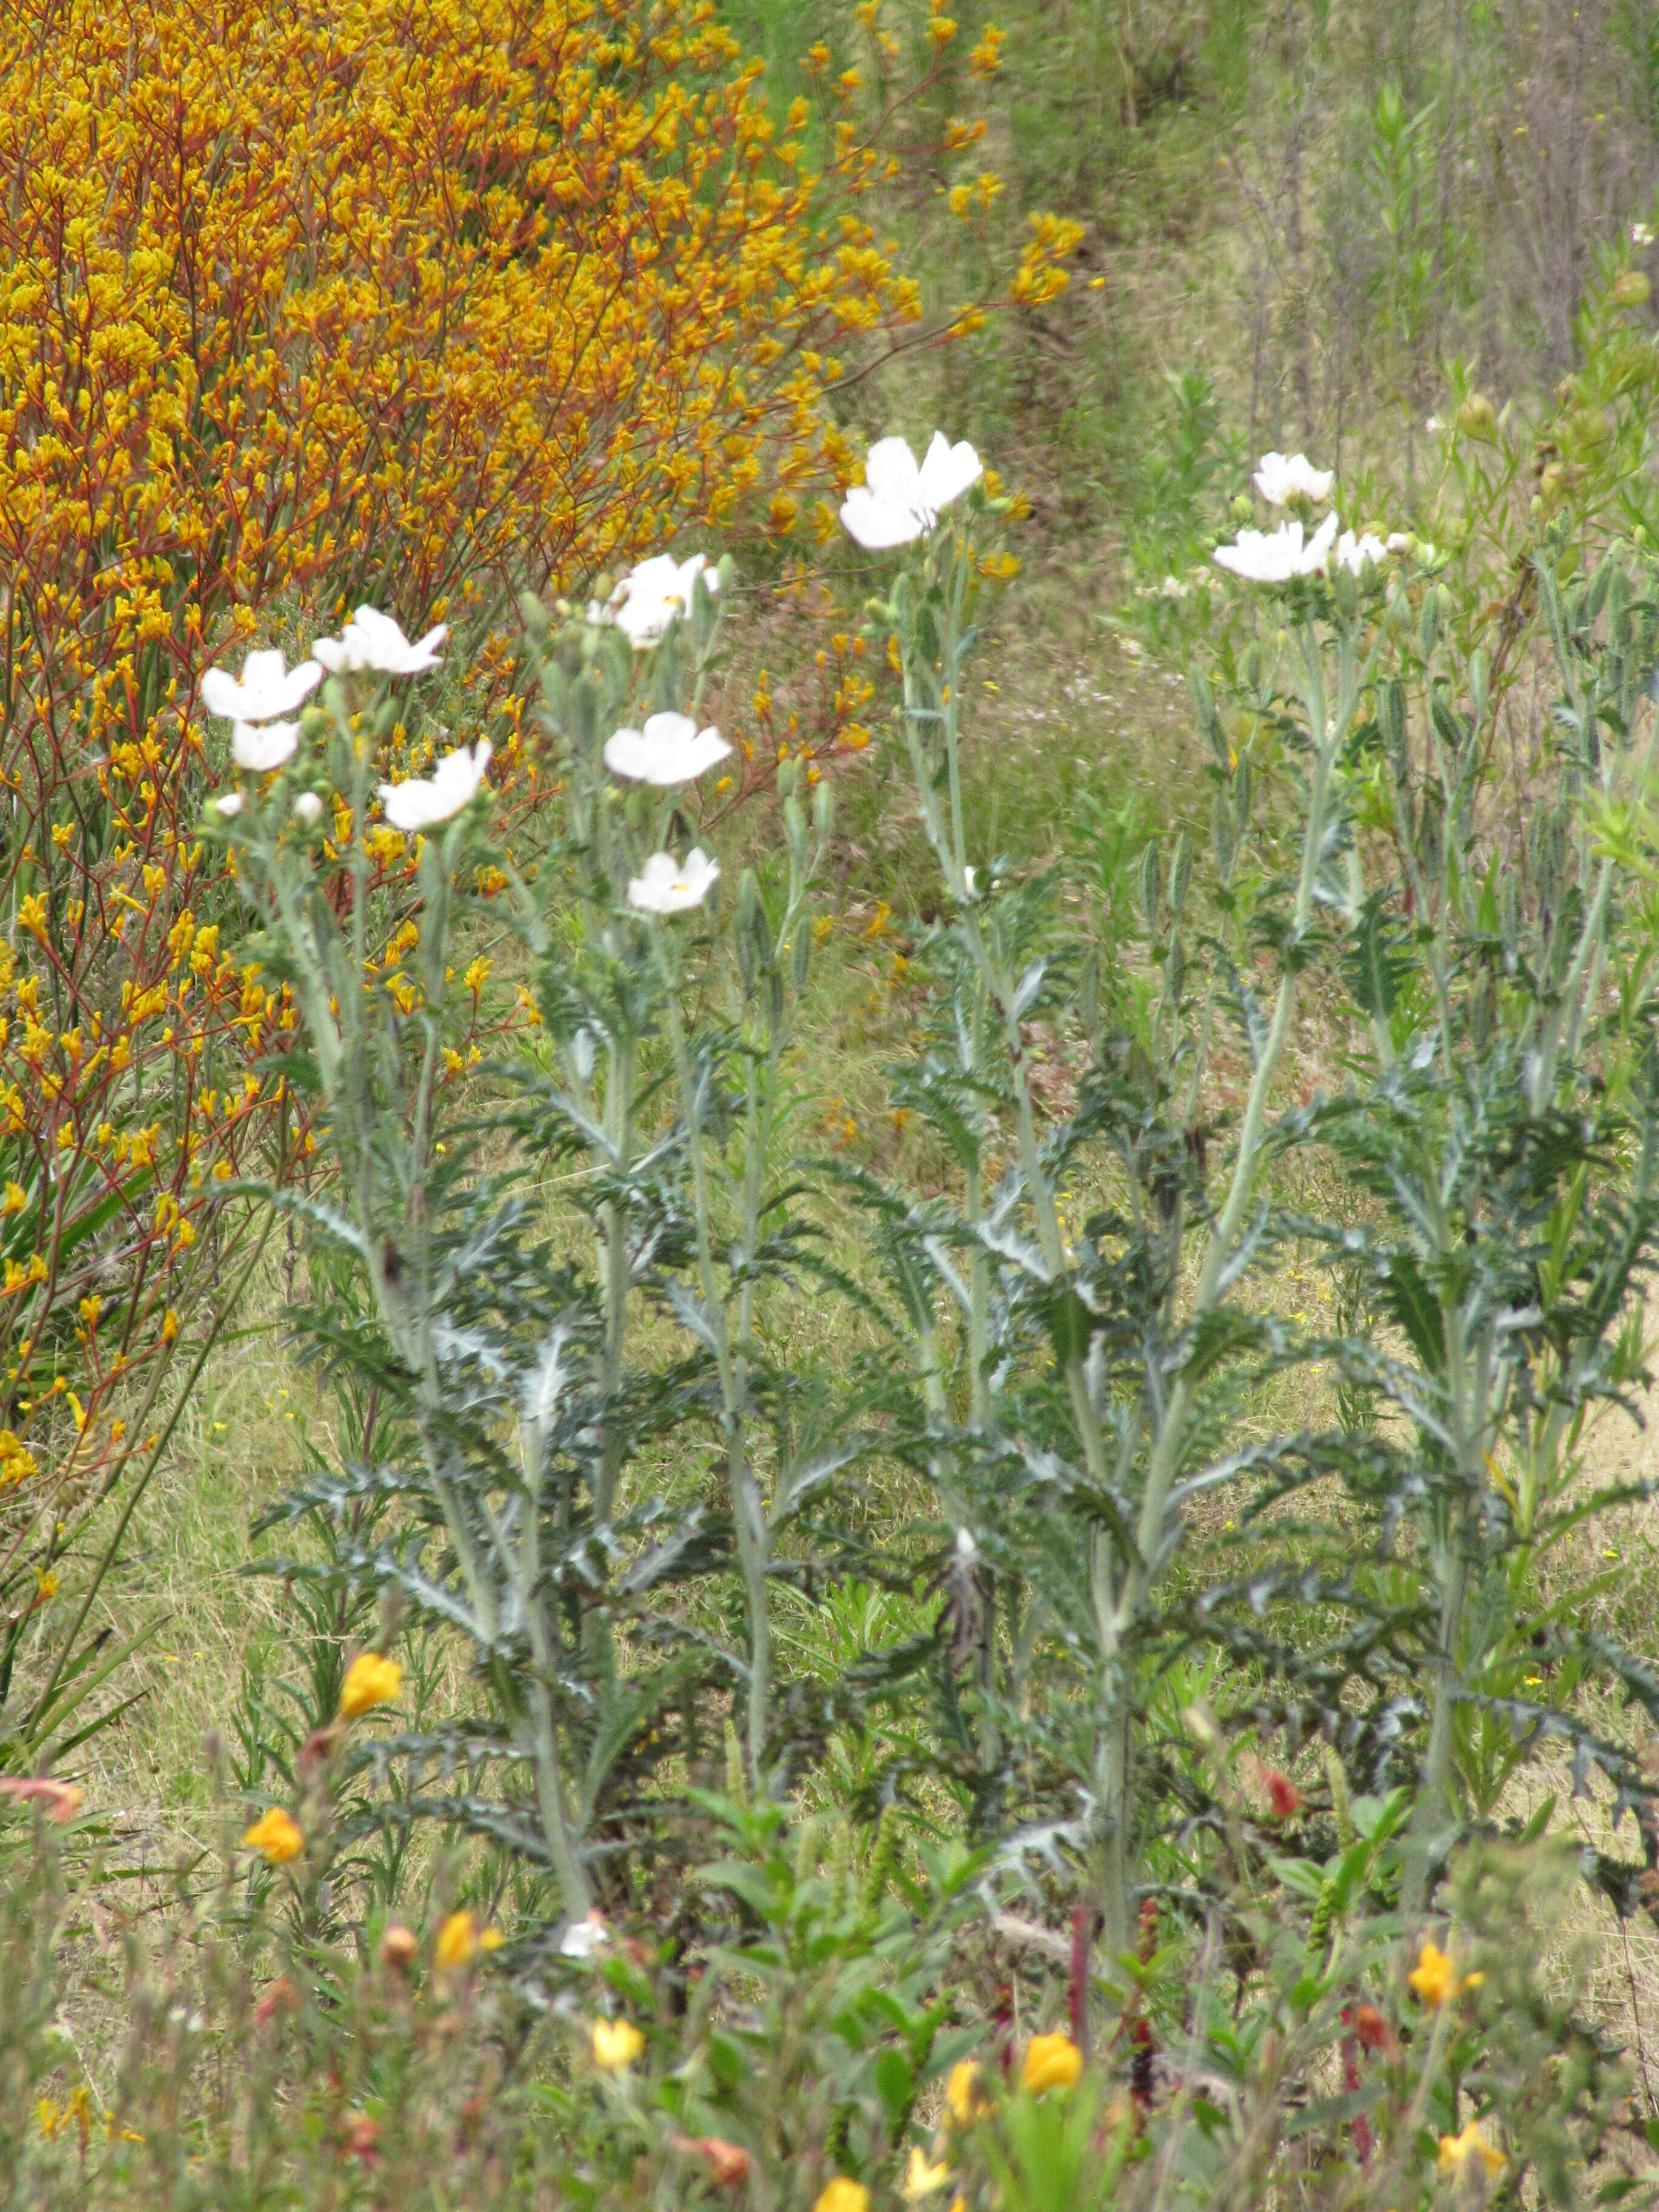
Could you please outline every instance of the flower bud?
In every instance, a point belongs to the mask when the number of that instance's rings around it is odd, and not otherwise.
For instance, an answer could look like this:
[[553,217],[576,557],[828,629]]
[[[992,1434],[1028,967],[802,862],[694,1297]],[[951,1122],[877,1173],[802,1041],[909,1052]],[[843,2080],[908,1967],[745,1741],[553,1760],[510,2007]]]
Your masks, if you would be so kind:
[[1481,392],[1470,393],[1460,407],[1455,419],[1458,430],[1465,436],[1479,441],[1490,442],[1495,439],[1497,431],[1497,415],[1492,401]]
[[419,1943],[412,1931],[401,1923],[393,1923],[385,1929],[380,1946],[380,1960],[388,1969],[398,1972],[407,1971],[418,1955]]
[[1620,273],[1611,286],[1609,296],[1615,306],[1620,308],[1635,308],[1646,304],[1650,296],[1651,289],[1650,280],[1644,272],[1636,270],[1628,270]]

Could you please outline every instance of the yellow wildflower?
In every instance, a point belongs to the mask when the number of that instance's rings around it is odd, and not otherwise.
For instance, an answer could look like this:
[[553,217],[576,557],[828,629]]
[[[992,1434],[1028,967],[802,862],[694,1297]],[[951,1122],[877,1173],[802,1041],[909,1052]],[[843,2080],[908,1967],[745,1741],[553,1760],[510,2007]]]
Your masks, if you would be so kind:
[[1485,1977],[1476,1972],[1459,1981],[1449,1955],[1441,1950],[1431,1939],[1424,1939],[1418,1964],[1407,1978],[1410,1988],[1427,2009],[1435,2010],[1468,1990],[1480,1987]]
[[1487,2174],[1494,2177],[1506,2164],[1505,2155],[1490,2142],[1478,2122],[1471,2121],[1458,2136],[1444,2135],[1439,2140],[1437,2165],[1442,2172],[1461,2173],[1476,2159],[1483,2162]]
[[273,1807],[244,1832],[242,1841],[244,1847],[259,1851],[271,1865],[285,1863],[297,1856],[303,1848],[303,1836],[296,1822],[285,1809]]
[[401,1664],[395,1660],[374,1652],[363,1652],[352,1662],[343,1685],[338,1710],[340,1717],[351,1719],[398,1697],[404,1673]]
[[1083,2070],[1082,2054],[1068,2035],[1060,2033],[1033,2037],[1026,2051],[1021,2073],[1021,2087],[1036,2095],[1053,2087],[1068,2088],[1074,2085]]
[[951,2177],[950,2166],[945,2161],[932,2162],[919,2146],[911,2148],[902,2193],[907,2203],[919,2203],[948,2185]]
[[988,77],[996,73],[1000,68],[1000,51],[1006,36],[994,24],[987,24],[979,44],[972,50],[969,58],[970,70],[976,76]]
[[644,2051],[644,2039],[638,2028],[627,2020],[597,2019],[592,2025],[592,2037],[593,2057],[597,2064],[606,2072],[621,2072],[631,2067]]
[[440,1970],[455,1970],[469,1962],[478,1947],[478,1933],[475,1915],[469,1910],[463,1910],[448,1915],[441,1927],[435,1948],[435,1962]]
[[860,2184],[843,2176],[837,2176],[830,2180],[816,2201],[812,2212],[868,2212],[870,2202],[868,2191]]
[[947,2078],[946,2104],[951,2120],[958,2126],[968,2126],[988,2108],[980,2087],[980,2068],[975,2061],[964,2060],[954,2064]]

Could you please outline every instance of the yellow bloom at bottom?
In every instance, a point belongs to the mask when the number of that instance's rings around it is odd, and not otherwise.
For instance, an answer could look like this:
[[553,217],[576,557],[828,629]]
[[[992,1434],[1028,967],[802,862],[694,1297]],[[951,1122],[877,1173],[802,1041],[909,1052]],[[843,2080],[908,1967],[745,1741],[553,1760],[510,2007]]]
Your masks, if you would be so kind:
[[1068,2035],[1061,2033],[1035,2036],[1029,2044],[1021,2071],[1021,2087],[1035,2095],[1053,2087],[1070,2088],[1079,2079],[1083,2067],[1082,2054]]
[[932,2162],[920,2146],[912,2148],[902,2193],[907,2203],[916,2203],[947,2187],[951,2177],[951,2170],[945,2161]]
[[303,1835],[289,1813],[280,1808],[272,1808],[245,1832],[242,1839],[244,1847],[258,1850],[272,1864],[283,1864],[296,1857],[303,1848]]
[[1472,2121],[1458,2136],[1443,2135],[1439,2141],[1437,2164],[1441,2171],[1462,2172],[1473,2160],[1483,2160],[1487,2174],[1495,2177],[1506,2164],[1505,2155],[1489,2142],[1479,2123]]
[[644,2039],[639,2029],[628,2021],[598,2019],[592,2025],[592,2048],[595,2063],[605,2071],[620,2072],[632,2066],[644,2050]]
[[812,2212],[869,2212],[869,2192],[862,2185],[846,2177],[837,2176],[830,2180],[816,2201]]

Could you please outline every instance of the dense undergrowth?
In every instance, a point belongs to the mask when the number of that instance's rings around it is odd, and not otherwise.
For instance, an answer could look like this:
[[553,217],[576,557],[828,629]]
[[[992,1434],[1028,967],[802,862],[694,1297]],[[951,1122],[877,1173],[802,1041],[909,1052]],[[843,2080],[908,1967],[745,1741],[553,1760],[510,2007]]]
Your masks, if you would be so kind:
[[1003,2207],[1617,2202],[1648,2195],[1658,2124],[1646,2051],[1659,1782],[1649,1527],[1647,1281],[1659,1237],[1653,323],[1640,181],[1659,118],[1645,16],[1127,9],[1096,17],[514,8],[214,16],[40,9],[0,73],[0,522],[6,550],[5,1425],[0,1440],[0,2190],[15,2204]]

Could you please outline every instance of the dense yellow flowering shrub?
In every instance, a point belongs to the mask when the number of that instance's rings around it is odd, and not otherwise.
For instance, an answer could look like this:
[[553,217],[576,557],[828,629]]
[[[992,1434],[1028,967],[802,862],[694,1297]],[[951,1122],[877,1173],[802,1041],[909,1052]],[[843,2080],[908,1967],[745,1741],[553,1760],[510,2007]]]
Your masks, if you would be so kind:
[[144,1401],[190,1318],[205,1226],[253,1131],[288,1126],[260,1061],[290,1013],[268,979],[226,962],[216,938],[222,887],[191,832],[204,783],[198,678],[234,641],[370,597],[408,618],[484,630],[518,586],[574,585],[698,521],[738,528],[749,493],[759,529],[785,530],[806,495],[845,479],[851,457],[820,406],[843,344],[912,316],[915,302],[855,210],[874,155],[842,138],[827,178],[802,171],[803,106],[778,120],[705,0],[356,0],[356,5],[18,0],[0,56],[0,764],[7,791],[0,872],[14,949],[0,971],[1,1257],[0,1662],[49,1597],[64,1505],[98,1498],[151,1427]]

